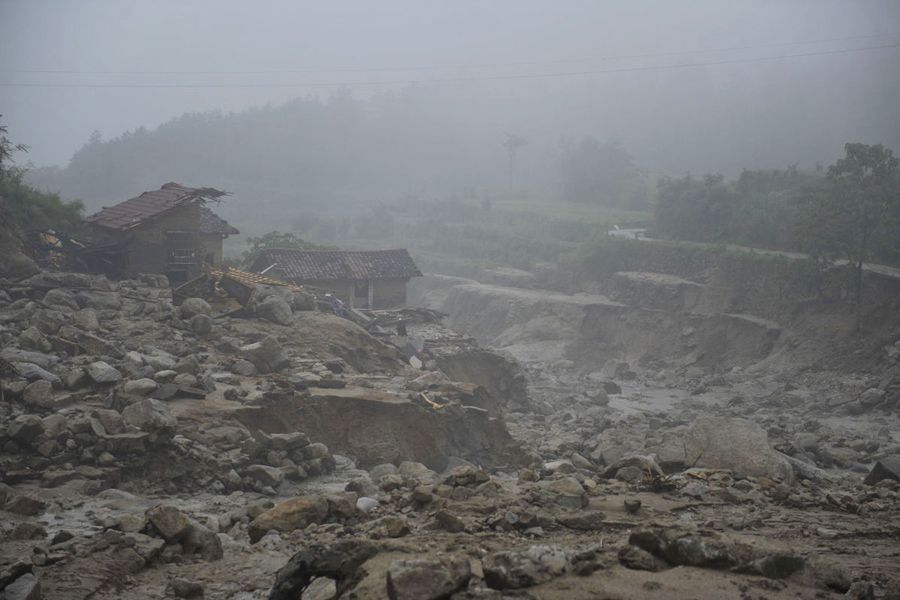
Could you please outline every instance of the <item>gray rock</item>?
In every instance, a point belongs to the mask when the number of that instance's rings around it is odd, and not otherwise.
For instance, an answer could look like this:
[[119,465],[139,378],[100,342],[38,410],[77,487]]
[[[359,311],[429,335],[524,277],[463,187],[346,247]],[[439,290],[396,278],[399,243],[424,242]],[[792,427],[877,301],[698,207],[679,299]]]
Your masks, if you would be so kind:
[[122,304],[120,295],[116,292],[109,291],[83,290],[76,293],[76,299],[79,305],[84,308],[88,308],[117,310],[121,308]]
[[7,435],[18,442],[31,445],[45,430],[43,421],[35,415],[20,415],[10,423],[7,429]]
[[310,445],[308,436],[302,432],[292,432],[286,433],[261,434],[260,438],[266,446],[276,450],[293,450],[303,448]]
[[181,542],[184,552],[189,555],[198,554],[204,559],[210,561],[220,560],[223,556],[223,550],[222,543],[218,535],[201,524],[191,521],[188,529]]
[[245,470],[246,475],[260,484],[264,486],[269,486],[276,488],[284,479],[284,473],[279,468],[257,464],[248,466]]
[[595,510],[587,510],[573,513],[567,513],[557,517],[557,522],[568,528],[585,531],[593,531],[603,529],[606,516],[603,512]]
[[257,305],[256,310],[258,316],[265,319],[280,325],[290,325],[293,315],[290,305],[283,299],[275,295],[270,295]]
[[170,369],[162,370],[154,372],[153,378],[159,383],[168,383],[172,381],[179,374],[175,371]]
[[128,381],[123,385],[123,391],[128,394],[144,396],[151,393],[157,389],[158,385],[153,379],[146,378],[136,380]]
[[67,315],[59,311],[50,309],[40,309],[34,312],[30,323],[43,333],[47,335],[56,335],[60,328],[69,323],[70,319]]
[[71,311],[76,311],[80,308],[74,294],[66,290],[57,288],[48,291],[43,298],[42,302],[47,305],[62,308]]
[[556,504],[565,508],[580,509],[588,505],[588,501],[587,494],[579,481],[573,477],[565,477],[542,483],[542,487],[549,493]]
[[116,345],[104,339],[72,326],[67,325],[61,328],[59,334],[60,337],[74,342],[88,354],[99,355],[106,355],[116,358],[120,358],[124,356],[123,351]]
[[868,485],[874,485],[883,480],[887,479],[896,481],[900,481],[900,455],[894,455],[883,458],[877,462],[875,464],[863,482]]
[[44,500],[25,494],[20,494],[7,501],[3,509],[12,513],[28,516],[35,516],[44,512],[47,508],[47,504]]
[[177,425],[177,420],[172,414],[167,404],[155,399],[145,398],[127,406],[122,412],[122,417],[125,422],[146,432],[162,432],[174,430]]
[[152,367],[156,371],[174,370],[175,367],[178,362],[175,357],[167,353],[160,351],[156,351],[142,356],[144,362]]
[[523,550],[495,552],[486,556],[482,562],[485,581],[491,589],[515,589],[528,587],[545,582],[564,574],[570,569],[574,555],[573,551],[545,545],[536,545]]
[[196,375],[200,371],[201,363],[200,359],[196,355],[190,354],[179,359],[174,366],[173,369],[179,373],[185,374],[184,373]]
[[548,475],[556,473],[565,474],[570,474],[576,471],[575,465],[569,460],[562,459],[545,463],[542,467],[543,474]]
[[0,350],[0,358],[12,363],[30,363],[45,369],[51,368],[60,361],[56,356],[39,352],[33,352],[11,347],[7,347]]
[[437,480],[437,473],[430,469],[420,462],[404,461],[399,466],[398,472],[405,480],[413,480],[422,483],[431,483]]
[[91,383],[90,379],[84,369],[80,367],[75,367],[66,372],[63,379],[63,384],[66,390],[76,390],[86,386]]
[[101,424],[103,428],[109,435],[113,435],[124,432],[125,428],[125,423],[121,414],[115,410],[109,409],[97,409],[92,412],[92,417],[96,418]]
[[317,310],[317,306],[314,294],[302,292],[296,292],[291,295],[291,306],[294,311],[312,311]]
[[618,558],[621,564],[629,569],[655,572],[667,569],[669,566],[666,562],[643,549],[631,545],[627,545],[621,549],[618,554]]
[[364,513],[368,513],[378,507],[380,503],[375,499],[370,497],[362,496],[357,499],[356,506],[358,510]]
[[280,343],[273,336],[268,336],[261,341],[240,347],[241,356],[255,365],[258,370],[262,373],[268,373],[278,371],[289,365],[289,361]]
[[209,315],[203,314],[197,314],[190,318],[190,325],[193,332],[197,335],[206,335],[210,333],[212,329],[213,321]]
[[146,513],[147,518],[159,535],[168,542],[175,542],[180,540],[186,536],[191,527],[191,521],[183,512],[176,507],[169,505],[158,505],[147,510]]
[[445,598],[466,587],[471,577],[471,572],[468,560],[464,558],[448,558],[443,560],[425,559],[399,560],[392,562],[387,571],[387,593],[390,600],[437,600]]
[[793,468],[770,447],[767,434],[759,425],[749,420],[737,418],[717,418],[707,417],[696,420],[685,434],[684,442],[687,465],[717,469],[726,469],[752,476],[762,476],[792,480]]
[[305,528],[310,524],[323,522],[327,518],[329,510],[329,505],[325,496],[311,495],[291,498],[258,515],[250,524],[248,530],[251,542],[255,543],[270,530],[282,532],[287,532]]
[[445,509],[443,509],[436,512],[434,516],[435,520],[443,530],[453,533],[457,533],[465,531],[465,522],[456,515]]
[[30,406],[42,408],[50,408],[54,407],[54,394],[52,385],[48,380],[41,379],[31,383],[25,387],[23,394],[24,403]]
[[40,600],[43,598],[40,583],[33,573],[27,573],[19,577],[5,588],[2,593],[3,600]]
[[373,482],[378,482],[381,477],[388,475],[398,474],[398,468],[394,465],[390,463],[384,463],[372,467],[369,471],[369,476]]
[[640,483],[644,477],[644,471],[635,466],[624,466],[616,471],[615,475],[615,479],[626,482],[626,483],[635,484]]
[[256,367],[251,361],[240,359],[233,363],[230,369],[234,373],[243,376],[255,376],[258,372]]
[[184,387],[198,387],[198,381],[196,376],[190,373],[180,373],[173,378],[172,383],[177,386]]
[[39,330],[35,327],[31,326],[22,331],[18,337],[18,345],[22,348],[43,352],[48,352],[52,350],[52,345],[48,338]]
[[201,298],[192,297],[184,300],[179,307],[179,314],[182,319],[189,319],[197,314],[210,315],[212,311],[212,309],[208,302],[207,302]]
[[56,387],[61,387],[62,383],[61,379],[56,375],[48,371],[42,367],[34,363],[24,362],[15,362],[13,365],[22,377],[30,381],[43,380],[49,382]]
[[116,369],[104,361],[97,361],[89,364],[86,370],[89,377],[97,384],[108,384],[115,383],[121,380],[122,374]]
[[95,310],[91,308],[84,308],[73,313],[72,318],[73,325],[85,331],[95,331],[100,328],[99,321]]
[[204,588],[202,584],[195,582],[179,578],[175,578],[169,581],[168,587],[172,591],[173,595],[179,598],[200,598],[204,596]]
[[302,451],[305,459],[309,460],[312,459],[329,457],[329,452],[327,447],[325,444],[317,442],[305,446]]

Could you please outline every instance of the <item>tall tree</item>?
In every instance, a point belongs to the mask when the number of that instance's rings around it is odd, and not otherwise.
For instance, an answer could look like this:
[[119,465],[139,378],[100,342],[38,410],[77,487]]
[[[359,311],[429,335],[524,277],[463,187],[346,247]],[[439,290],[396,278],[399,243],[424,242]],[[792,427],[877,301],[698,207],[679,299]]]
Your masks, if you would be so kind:
[[879,245],[897,236],[897,217],[900,212],[900,180],[898,176],[898,161],[891,150],[881,145],[868,145],[860,143],[849,143],[845,145],[845,156],[829,167],[825,184],[816,195],[815,214],[808,215],[817,229],[808,238],[819,246],[815,249],[834,258],[845,258],[854,268],[854,288],[858,328],[862,297],[862,286],[864,263],[872,259]]
[[[2,178],[8,169],[3,164],[12,162],[12,156],[16,151],[27,152],[29,146],[19,143],[14,143],[7,137],[8,133],[8,128],[0,122],[0,178]],[[3,115],[0,115],[1,120]]]

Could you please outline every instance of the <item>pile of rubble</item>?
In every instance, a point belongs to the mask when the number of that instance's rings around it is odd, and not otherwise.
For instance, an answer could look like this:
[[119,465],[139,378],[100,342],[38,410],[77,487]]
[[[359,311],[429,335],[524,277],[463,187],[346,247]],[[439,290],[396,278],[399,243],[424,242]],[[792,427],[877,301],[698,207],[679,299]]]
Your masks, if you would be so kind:
[[[445,328],[431,311],[358,314],[353,321],[320,309],[308,290],[255,281],[222,296],[222,278],[173,294],[164,278],[153,275],[115,283],[95,276],[44,272],[22,281],[4,282],[0,294],[0,539],[1,598],[85,598],[374,599],[567,598],[694,597],[733,598],[896,598],[900,470],[890,438],[878,443],[797,409],[792,417],[770,405],[725,398],[712,417],[707,399],[723,396],[717,389],[742,375],[705,379],[666,411],[634,410],[638,384],[648,389],[650,377],[619,363],[587,375],[560,363],[526,373],[511,360]],[[865,566],[847,559],[867,552]]]

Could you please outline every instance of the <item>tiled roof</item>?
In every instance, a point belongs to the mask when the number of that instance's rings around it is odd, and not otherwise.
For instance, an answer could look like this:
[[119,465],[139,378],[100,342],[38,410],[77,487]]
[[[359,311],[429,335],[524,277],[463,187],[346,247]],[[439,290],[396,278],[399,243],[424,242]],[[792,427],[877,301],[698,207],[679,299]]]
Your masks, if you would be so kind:
[[97,213],[88,217],[87,221],[107,228],[124,230],[136,227],[148,219],[158,216],[180,206],[195,201],[221,197],[227,193],[211,188],[190,188],[177,183],[167,183],[158,190],[146,192],[137,197],[125,201],[110,207],[105,207]]
[[258,273],[275,264],[271,272],[293,281],[326,280],[348,280],[387,279],[417,277],[422,275],[406,249],[363,251],[333,251],[329,250],[313,251],[293,249],[266,249],[261,251],[250,269]]
[[201,210],[200,232],[206,234],[212,234],[235,235],[241,233],[226,221],[217,215],[210,209],[204,206]]

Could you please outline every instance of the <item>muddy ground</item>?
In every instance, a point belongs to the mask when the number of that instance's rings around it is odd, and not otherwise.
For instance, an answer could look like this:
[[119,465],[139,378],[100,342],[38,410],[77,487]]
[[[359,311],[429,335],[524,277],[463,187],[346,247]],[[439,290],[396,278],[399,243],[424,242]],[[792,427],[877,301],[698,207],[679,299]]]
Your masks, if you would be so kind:
[[[167,284],[160,277],[114,283],[88,276],[43,273],[23,282],[5,282],[0,298],[3,397],[0,414],[2,532],[0,580],[4,598],[627,598],[898,598],[900,556],[900,430],[897,395],[900,337],[888,344],[852,346],[839,327],[831,331],[865,367],[835,370],[826,345],[804,323],[722,311],[697,282],[650,274],[623,274],[615,286],[576,294],[538,289],[525,273],[487,273],[483,282],[445,279],[423,282],[418,301],[450,315],[443,322],[413,311],[403,315],[409,336],[397,336],[390,313],[371,329],[317,310],[311,299],[266,288],[247,315],[227,317],[200,299],[174,307]],[[423,362],[421,370],[408,364],[412,347]]]

